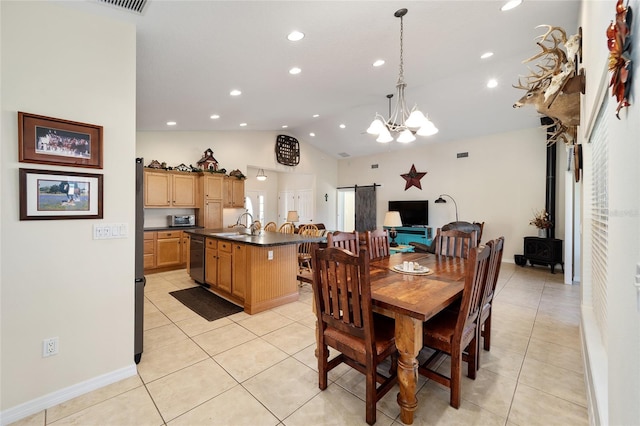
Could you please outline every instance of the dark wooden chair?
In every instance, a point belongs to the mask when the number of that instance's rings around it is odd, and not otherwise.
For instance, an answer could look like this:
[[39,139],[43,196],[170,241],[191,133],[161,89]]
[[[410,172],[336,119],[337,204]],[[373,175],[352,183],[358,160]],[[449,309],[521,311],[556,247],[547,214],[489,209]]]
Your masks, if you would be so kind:
[[[298,254],[299,273],[301,273],[306,270],[306,271],[311,272],[312,268],[311,263],[311,258],[312,242],[304,242],[299,245]],[[318,235],[318,229],[313,225],[308,225],[303,230],[302,227],[299,231],[299,235],[304,236],[310,236],[314,237]]]
[[[495,240],[487,242],[487,246],[491,249],[488,272],[483,294],[483,299],[481,305],[478,334],[484,338],[483,346],[485,350],[489,351],[491,338],[492,312],[492,308],[495,291],[500,271],[504,245],[504,236]],[[478,355],[477,368],[480,368],[480,351],[478,347]],[[480,339],[477,341],[479,346]]]
[[370,256],[370,260],[375,260],[390,256],[390,248],[388,234],[387,230],[382,229],[382,230],[365,231],[365,244]]
[[[463,356],[463,351],[468,351],[465,358],[468,363],[467,377],[476,378],[477,362],[478,334],[477,329],[483,293],[483,288],[489,264],[490,247],[484,246],[480,248],[472,248],[469,253],[468,264],[466,270],[465,283],[459,310],[444,310],[423,324],[423,345],[435,350],[434,354],[427,359],[418,369],[419,373],[430,379],[450,388],[450,405],[455,408],[459,408],[461,396],[461,375]],[[449,355],[451,359],[451,369],[448,377],[431,368],[434,362],[443,355]]]
[[274,232],[277,231],[277,226],[275,222],[271,221],[266,224],[264,228],[264,231]]
[[358,231],[350,232],[335,231],[327,234],[327,247],[339,247],[347,250],[353,253],[353,254],[358,255],[360,250],[360,242],[359,235]]
[[[358,256],[344,249],[335,247],[320,249],[315,244],[312,255],[314,267],[313,282],[312,284],[317,322],[319,387],[323,391],[327,386],[327,375],[330,370],[344,363],[366,375],[366,422],[371,425],[376,421],[376,402],[389,391],[397,381],[397,352],[394,335],[394,319],[373,314],[371,297],[369,267],[369,256],[366,249],[361,250]],[[378,365],[391,355],[391,367],[388,378],[377,372]],[[340,352],[338,356],[328,361],[329,346]]]
[[444,256],[464,258],[468,258],[469,250],[477,246],[477,236],[476,231],[466,232],[454,229],[448,230],[443,230],[438,227],[435,239],[435,254]]

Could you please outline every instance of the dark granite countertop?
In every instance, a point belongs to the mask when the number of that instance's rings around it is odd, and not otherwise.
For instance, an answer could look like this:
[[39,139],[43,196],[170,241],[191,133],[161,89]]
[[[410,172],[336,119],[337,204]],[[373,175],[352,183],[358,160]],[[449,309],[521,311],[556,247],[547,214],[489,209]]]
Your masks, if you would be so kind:
[[204,229],[203,227],[193,226],[165,226],[163,227],[154,227],[144,228],[144,231],[175,231],[182,230],[182,231],[198,229]]
[[317,237],[303,236],[296,234],[287,234],[276,232],[263,232],[259,235],[250,235],[249,230],[235,228],[233,229],[201,229],[185,229],[185,232],[194,235],[201,235],[207,237],[212,237],[217,239],[242,243],[251,245],[264,247],[284,245],[297,244],[305,242],[321,242],[325,241],[325,237]]

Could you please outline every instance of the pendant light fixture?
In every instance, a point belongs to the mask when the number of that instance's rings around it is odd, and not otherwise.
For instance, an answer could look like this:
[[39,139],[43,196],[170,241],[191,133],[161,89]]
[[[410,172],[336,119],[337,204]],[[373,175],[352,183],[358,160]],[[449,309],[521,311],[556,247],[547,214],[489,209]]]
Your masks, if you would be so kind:
[[256,177],[257,180],[261,181],[265,181],[267,178],[267,176],[265,174],[264,169],[259,169],[258,173]]
[[[438,130],[434,124],[415,106],[410,110],[407,108],[405,100],[405,92],[406,84],[404,80],[403,53],[403,18],[406,14],[408,10],[404,8],[395,12],[394,16],[400,18],[400,63],[398,80],[396,85],[397,95],[396,103],[392,111],[390,110],[388,120],[376,113],[375,118],[367,130],[367,133],[378,136],[377,141],[381,143],[387,143],[393,141],[396,134],[396,141],[402,143],[408,143],[416,140],[414,133],[423,136],[428,136],[436,134]],[[393,95],[387,95],[390,104]]]

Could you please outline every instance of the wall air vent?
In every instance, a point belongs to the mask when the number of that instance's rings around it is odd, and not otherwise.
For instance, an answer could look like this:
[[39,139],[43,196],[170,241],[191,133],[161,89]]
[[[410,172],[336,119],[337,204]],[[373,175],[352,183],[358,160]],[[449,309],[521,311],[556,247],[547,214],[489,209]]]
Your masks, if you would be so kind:
[[345,157],[350,157],[350,154],[343,152],[339,153],[338,154],[338,155],[344,158]]
[[108,4],[134,12],[141,14],[143,10],[147,3],[147,0],[97,0],[100,2]]

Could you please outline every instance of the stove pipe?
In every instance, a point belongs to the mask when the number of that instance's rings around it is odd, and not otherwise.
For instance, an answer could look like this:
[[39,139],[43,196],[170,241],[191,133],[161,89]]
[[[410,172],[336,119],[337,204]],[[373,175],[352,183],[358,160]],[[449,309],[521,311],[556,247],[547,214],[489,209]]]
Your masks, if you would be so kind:
[[555,238],[555,226],[556,222],[555,218],[556,202],[556,151],[557,153],[556,143],[549,145],[548,143],[551,135],[555,129],[555,127],[551,118],[545,116],[541,118],[541,123],[547,130],[546,176],[545,193],[545,210],[548,212],[550,221],[554,224],[548,231],[548,238]]

